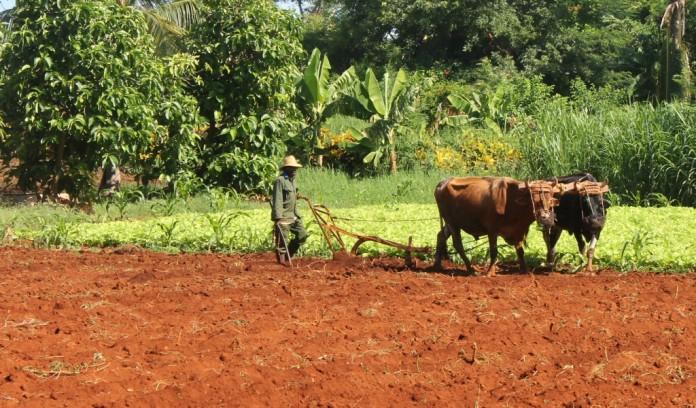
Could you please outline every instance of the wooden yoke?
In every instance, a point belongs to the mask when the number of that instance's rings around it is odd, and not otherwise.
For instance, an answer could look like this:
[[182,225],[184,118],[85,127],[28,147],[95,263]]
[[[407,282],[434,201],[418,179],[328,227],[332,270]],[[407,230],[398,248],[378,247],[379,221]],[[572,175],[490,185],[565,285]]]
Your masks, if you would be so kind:
[[557,206],[559,202],[557,197],[563,193],[563,189],[559,183],[542,180],[533,180],[535,181],[522,182],[518,183],[518,189],[528,189],[532,198],[533,203],[538,202],[542,204],[542,208],[548,210],[549,208]]
[[564,184],[563,183],[559,184],[561,190],[561,194],[570,193],[575,193],[581,195],[585,195],[589,196],[594,195],[602,195],[605,193],[610,191],[608,184],[605,182],[582,181],[580,182],[576,182]]

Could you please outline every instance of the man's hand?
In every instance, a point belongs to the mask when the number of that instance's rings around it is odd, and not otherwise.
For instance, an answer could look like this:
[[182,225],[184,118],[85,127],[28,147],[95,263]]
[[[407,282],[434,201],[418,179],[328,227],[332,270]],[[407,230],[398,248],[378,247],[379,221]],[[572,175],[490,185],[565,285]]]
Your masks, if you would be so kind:
[[285,225],[289,225],[291,224],[296,220],[292,219],[278,219],[274,221],[276,226],[281,227],[279,226]]

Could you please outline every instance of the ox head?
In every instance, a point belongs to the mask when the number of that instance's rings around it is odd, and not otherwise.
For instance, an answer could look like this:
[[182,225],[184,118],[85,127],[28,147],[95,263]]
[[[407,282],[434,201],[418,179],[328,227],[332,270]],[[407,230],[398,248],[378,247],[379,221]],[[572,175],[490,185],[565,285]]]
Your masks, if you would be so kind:
[[511,200],[526,211],[530,211],[533,216],[543,227],[548,228],[552,227],[555,222],[555,216],[554,207],[558,205],[558,200],[556,197],[560,192],[556,183],[545,181],[521,182],[516,181],[509,183],[512,179],[500,179],[493,187],[494,197],[496,205],[496,212],[501,215],[504,214],[508,199]]
[[555,220],[555,215],[554,208],[559,204],[557,196],[561,191],[557,183],[546,181],[533,181],[518,183],[518,187],[521,194],[519,198],[520,202],[525,202],[530,203],[535,220],[541,224],[543,228],[550,228],[554,226]]
[[[584,183],[574,183],[570,185],[570,199],[575,199],[579,200],[579,208],[581,216],[582,231],[595,235],[601,231],[604,225],[606,217],[606,209],[610,206],[609,202],[605,199],[604,194],[610,190],[606,183],[590,182]],[[566,191],[569,188],[565,187]]]

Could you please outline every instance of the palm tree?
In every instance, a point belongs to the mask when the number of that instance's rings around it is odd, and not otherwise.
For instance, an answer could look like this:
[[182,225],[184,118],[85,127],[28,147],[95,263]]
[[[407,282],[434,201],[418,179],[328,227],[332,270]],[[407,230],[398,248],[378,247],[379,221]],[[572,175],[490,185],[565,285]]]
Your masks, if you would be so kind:
[[670,51],[672,45],[678,54],[676,60],[681,67],[679,80],[681,89],[681,96],[686,100],[690,99],[691,95],[691,87],[692,77],[690,68],[688,48],[685,44],[683,40],[685,34],[686,20],[686,0],[669,0],[661,21],[660,28],[667,28],[667,35],[665,39],[664,51],[665,63],[663,68],[664,74],[664,99],[670,99],[670,92],[669,88],[672,77],[670,73],[670,64],[671,58]]

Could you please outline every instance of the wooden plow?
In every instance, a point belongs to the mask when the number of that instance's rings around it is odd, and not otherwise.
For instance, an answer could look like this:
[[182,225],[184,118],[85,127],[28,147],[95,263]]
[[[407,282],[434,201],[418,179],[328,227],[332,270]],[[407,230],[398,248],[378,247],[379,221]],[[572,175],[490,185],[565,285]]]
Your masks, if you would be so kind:
[[[352,256],[356,256],[361,245],[367,242],[373,242],[398,249],[404,251],[405,255],[405,262],[408,267],[413,267],[412,253],[431,253],[431,248],[427,247],[416,247],[412,245],[412,237],[409,237],[408,244],[404,244],[385,239],[375,236],[361,234],[349,231],[336,225],[337,218],[333,215],[327,207],[323,205],[314,205],[307,197],[297,197],[300,199],[306,201],[316,221],[329,248],[333,255],[341,251]],[[342,236],[348,236],[357,239],[349,252]]]

